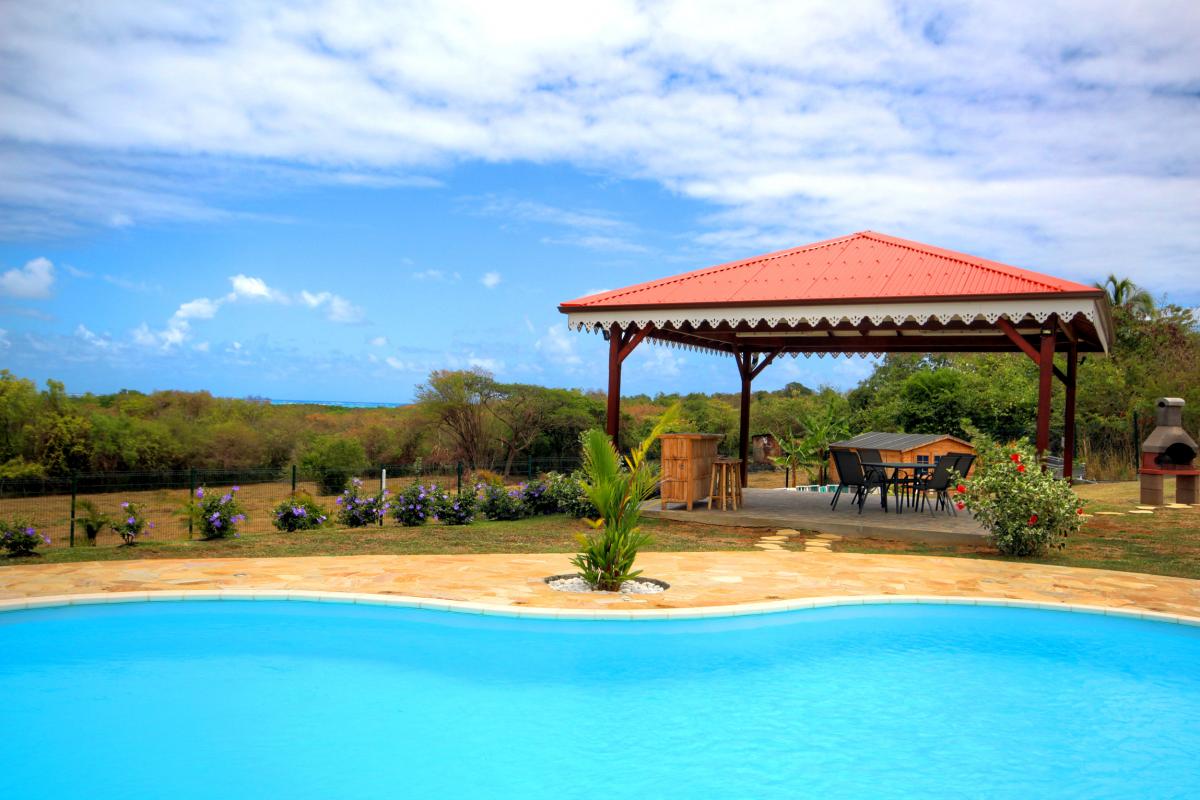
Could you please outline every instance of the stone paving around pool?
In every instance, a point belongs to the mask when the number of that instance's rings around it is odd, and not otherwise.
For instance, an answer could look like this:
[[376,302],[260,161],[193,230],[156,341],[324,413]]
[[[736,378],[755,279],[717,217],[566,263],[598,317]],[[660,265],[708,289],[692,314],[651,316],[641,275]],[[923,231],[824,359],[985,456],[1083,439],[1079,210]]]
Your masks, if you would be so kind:
[[[826,545],[800,551],[766,548],[759,552],[643,553],[637,561],[645,576],[667,581],[672,588],[658,595],[569,594],[552,590],[542,581],[546,576],[573,571],[567,554],[523,554],[372,556],[89,562],[0,567],[0,600],[43,596],[119,592],[211,590],[215,589],[317,591],[394,595],[481,603],[518,608],[617,609],[624,611],[710,607],[808,598],[886,596],[903,597],[992,598],[1137,610],[1200,618],[1200,581],[1122,572],[971,559],[829,552]],[[789,530],[772,535],[789,538]],[[779,545],[767,537],[763,544]]]

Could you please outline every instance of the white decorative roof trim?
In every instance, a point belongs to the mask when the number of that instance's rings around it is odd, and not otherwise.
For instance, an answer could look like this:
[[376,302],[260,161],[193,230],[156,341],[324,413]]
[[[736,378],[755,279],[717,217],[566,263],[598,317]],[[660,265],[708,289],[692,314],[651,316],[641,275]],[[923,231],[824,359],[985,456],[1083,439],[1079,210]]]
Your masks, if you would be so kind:
[[633,327],[644,328],[649,325],[662,329],[699,328],[706,324],[713,328],[723,324],[756,326],[764,321],[771,329],[783,324],[793,327],[803,323],[814,327],[823,321],[836,325],[846,322],[859,327],[866,319],[875,327],[887,322],[901,324],[910,320],[922,325],[932,318],[943,324],[958,320],[968,323],[980,319],[992,325],[1001,317],[1017,323],[1030,316],[1040,324],[1053,314],[1067,320],[1081,314],[1095,326],[1106,352],[1112,339],[1107,318],[1095,298],[1012,298],[972,301],[871,303],[795,306],[759,306],[729,307],[716,314],[712,308],[699,313],[699,309],[642,309],[627,311],[616,309],[574,309],[568,312],[568,325],[571,329],[606,330],[615,323],[623,330]]

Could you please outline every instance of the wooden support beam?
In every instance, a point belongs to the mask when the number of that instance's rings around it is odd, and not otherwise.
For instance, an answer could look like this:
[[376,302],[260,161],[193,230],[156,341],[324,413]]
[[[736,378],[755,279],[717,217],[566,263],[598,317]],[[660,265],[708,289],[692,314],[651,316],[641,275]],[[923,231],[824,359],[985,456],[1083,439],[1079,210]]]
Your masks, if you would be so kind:
[[611,327],[609,333],[609,368],[606,413],[606,431],[609,435],[615,448],[620,449],[619,440],[620,407],[621,364],[622,333],[618,325],[614,323]]
[[[1006,336],[1034,361],[1040,368],[1042,355],[1045,351],[1045,336],[1042,337],[1041,349],[1042,353],[1036,348],[1022,335],[1016,329],[1009,321],[1003,318],[999,318],[996,323],[998,328],[1004,332]],[[1052,331],[1050,337],[1052,346],[1050,350],[1050,368],[1053,374],[1065,385],[1069,382],[1067,376],[1053,363],[1054,343],[1055,337]],[[1056,325],[1057,316],[1048,321],[1051,332]]]
[[750,378],[754,379],[782,352],[779,348],[766,354],[760,362],[751,369]]
[[1044,459],[1049,448],[1052,389],[1052,375],[1055,335],[1052,330],[1041,335],[1039,360],[1038,404],[1036,434],[1036,445],[1039,461]]
[[651,325],[647,325],[634,332],[624,332],[621,337],[621,345],[618,357],[622,363],[654,327]]
[[1078,354],[1076,345],[1072,343],[1067,352],[1067,375],[1068,379],[1065,389],[1063,475],[1066,480],[1073,483],[1073,465],[1076,442],[1075,435],[1076,391]]

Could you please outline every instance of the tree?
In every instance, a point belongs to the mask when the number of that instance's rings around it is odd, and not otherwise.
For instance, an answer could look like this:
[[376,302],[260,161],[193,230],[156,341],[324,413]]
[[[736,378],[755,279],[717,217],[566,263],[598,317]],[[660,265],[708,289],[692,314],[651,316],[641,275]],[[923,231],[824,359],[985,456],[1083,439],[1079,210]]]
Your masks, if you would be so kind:
[[1114,309],[1118,309],[1142,319],[1152,317],[1155,311],[1155,302],[1150,294],[1127,277],[1119,278],[1114,274],[1110,274],[1103,283],[1095,283],[1096,287],[1105,290],[1108,294],[1110,303]]
[[452,437],[462,457],[473,470],[485,463],[490,453],[488,431],[491,414],[490,408],[499,396],[499,388],[491,375],[481,370],[459,371],[438,370],[431,373],[427,382],[417,389],[418,401],[434,423]]
[[364,469],[367,465],[366,454],[362,445],[358,440],[346,437],[327,435],[318,437],[306,451],[301,461],[301,466],[305,471],[315,475],[323,491],[327,494],[335,494],[344,490],[351,476]]

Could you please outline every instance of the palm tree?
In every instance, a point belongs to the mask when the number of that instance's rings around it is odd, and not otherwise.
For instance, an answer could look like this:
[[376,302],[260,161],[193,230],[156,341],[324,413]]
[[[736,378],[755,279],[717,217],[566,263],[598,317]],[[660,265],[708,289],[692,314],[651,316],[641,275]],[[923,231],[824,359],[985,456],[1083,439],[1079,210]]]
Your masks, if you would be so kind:
[[1155,309],[1155,302],[1150,294],[1127,277],[1118,279],[1115,274],[1110,274],[1104,282],[1094,284],[1098,288],[1104,290],[1108,293],[1110,303],[1114,308],[1118,308],[1140,318],[1145,318],[1153,316]]

